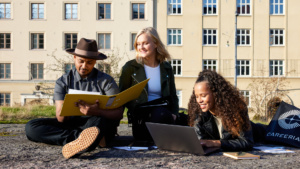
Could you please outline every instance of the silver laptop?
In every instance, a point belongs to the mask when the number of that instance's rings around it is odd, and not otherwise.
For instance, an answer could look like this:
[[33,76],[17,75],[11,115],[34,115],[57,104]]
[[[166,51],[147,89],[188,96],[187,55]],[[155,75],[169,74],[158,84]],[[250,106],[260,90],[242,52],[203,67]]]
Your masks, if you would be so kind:
[[174,151],[179,152],[184,152],[199,155],[206,155],[215,151],[219,149],[220,148],[210,148],[202,147],[196,133],[194,128],[192,127],[186,126],[174,125],[155,123],[146,122],[146,125],[157,147],[162,150]]

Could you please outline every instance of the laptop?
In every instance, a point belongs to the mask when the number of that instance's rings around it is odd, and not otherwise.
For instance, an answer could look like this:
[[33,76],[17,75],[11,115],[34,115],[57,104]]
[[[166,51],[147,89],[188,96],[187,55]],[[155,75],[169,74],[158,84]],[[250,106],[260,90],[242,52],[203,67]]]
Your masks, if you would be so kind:
[[214,147],[212,148],[208,148],[201,145],[194,128],[189,126],[172,125],[156,123],[146,122],[146,125],[158,149],[178,152],[182,152],[189,153],[197,155],[207,155],[218,150],[219,148]]

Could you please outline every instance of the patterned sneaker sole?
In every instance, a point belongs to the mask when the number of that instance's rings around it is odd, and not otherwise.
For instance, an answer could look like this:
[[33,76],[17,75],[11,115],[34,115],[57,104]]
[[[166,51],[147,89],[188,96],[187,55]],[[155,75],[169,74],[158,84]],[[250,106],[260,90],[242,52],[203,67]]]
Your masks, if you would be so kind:
[[91,146],[96,139],[100,132],[98,128],[96,127],[91,127],[82,131],[78,138],[75,140],[63,146],[62,151],[63,156],[68,159],[73,156],[82,151],[85,150]]

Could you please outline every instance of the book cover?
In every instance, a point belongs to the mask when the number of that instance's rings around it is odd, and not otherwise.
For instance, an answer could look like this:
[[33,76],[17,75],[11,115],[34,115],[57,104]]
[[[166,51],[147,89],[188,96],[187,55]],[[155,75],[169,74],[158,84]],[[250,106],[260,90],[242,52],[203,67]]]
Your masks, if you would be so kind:
[[102,109],[112,109],[117,108],[134,99],[138,98],[141,93],[149,80],[150,79],[147,79],[137,84],[118,94],[109,96],[107,95],[84,94],[66,94],[60,116],[81,116],[83,115],[78,108],[74,106],[74,103],[78,101],[78,100],[82,100],[89,104],[94,104],[96,100],[99,100],[99,107]]
[[260,155],[255,155],[250,153],[244,152],[224,152],[223,155],[229,157],[236,159],[260,159]]

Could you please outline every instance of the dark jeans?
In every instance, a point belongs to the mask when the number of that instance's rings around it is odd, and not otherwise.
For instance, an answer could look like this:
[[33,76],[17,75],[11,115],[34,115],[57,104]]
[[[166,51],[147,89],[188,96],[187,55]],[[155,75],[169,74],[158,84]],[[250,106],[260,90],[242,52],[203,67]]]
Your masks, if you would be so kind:
[[132,130],[133,136],[135,140],[142,141],[152,141],[152,138],[145,124],[145,122],[163,123],[166,124],[174,124],[174,119],[171,112],[167,107],[163,106],[156,106],[158,107],[153,107],[137,108],[134,110],[132,120]]
[[71,118],[68,122],[62,123],[58,122],[56,118],[45,118],[35,119],[28,122],[25,127],[26,135],[29,140],[36,142],[40,142],[48,144],[57,145],[64,145],[78,138],[81,132],[85,129],[90,127],[97,126],[100,130],[100,134],[96,141],[100,141],[103,135],[108,142],[113,138],[116,132],[116,128],[119,124],[115,121],[106,119],[101,117],[93,116],[90,117],[86,116],[76,116]]

